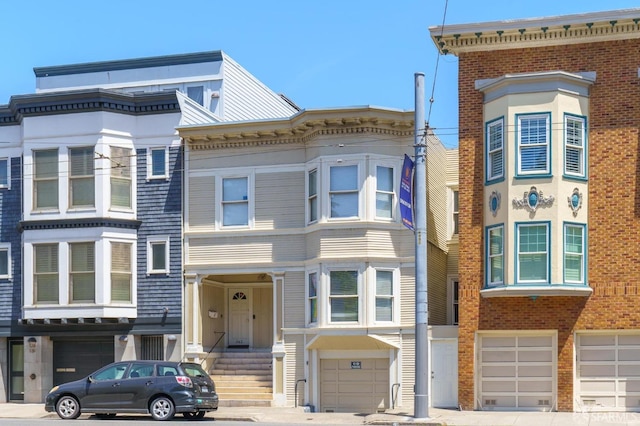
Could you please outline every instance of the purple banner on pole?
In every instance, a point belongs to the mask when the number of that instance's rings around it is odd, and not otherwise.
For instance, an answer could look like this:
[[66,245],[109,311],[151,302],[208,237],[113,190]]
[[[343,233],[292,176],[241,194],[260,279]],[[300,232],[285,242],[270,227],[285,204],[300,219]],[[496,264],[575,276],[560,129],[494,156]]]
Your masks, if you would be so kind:
[[414,230],[413,223],[413,211],[412,207],[413,193],[413,174],[414,162],[405,153],[400,185],[399,198],[402,223],[409,229],[413,231]]

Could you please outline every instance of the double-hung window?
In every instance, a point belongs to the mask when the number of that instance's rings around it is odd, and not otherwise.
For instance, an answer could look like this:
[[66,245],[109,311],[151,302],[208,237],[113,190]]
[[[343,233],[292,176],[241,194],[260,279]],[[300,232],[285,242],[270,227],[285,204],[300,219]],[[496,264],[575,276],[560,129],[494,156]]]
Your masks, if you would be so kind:
[[394,320],[394,271],[377,269],[375,272],[375,322],[390,322]]
[[330,166],[329,179],[330,218],[350,218],[359,216],[359,190],[358,165],[342,165],[340,166]]
[[95,189],[94,166],[94,147],[80,147],[78,148],[69,148],[69,155],[70,166],[69,175],[69,191],[70,207],[95,207]]
[[132,189],[131,160],[131,154],[132,150],[127,148],[111,146],[111,206],[119,208],[132,208]]
[[10,188],[10,158],[0,158],[0,188]]
[[577,284],[585,284],[585,225],[579,224],[573,224],[565,223],[564,228],[564,279],[566,283]]
[[166,238],[150,238],[148,241],[147,251],[148,265],[148,274],[169,273],[169,237]]
[[319,206],[318,195],[318,170],[316,169],[308,171],[308,223],[312,223],[317,222],[318,218],[318,210]]
[[86,302],[95,303],[95,242],[69,243],[70,270],[69,273],[70,296],[71,302],[78,303]]
[[540,114],[526,114],[518,115],[518,175],[527,175],[550,174],[551,170],[550,163],[550,114],[546,113]]
[[308,324],[317,323],[318,319],[318,272],[312,272],[308,274],[308,303],[309,317]]
[[33,156],[34,206],[35,210],[48,209],[58,209],[58,162],[58,149],[51,149],[49,150],[38,150],[33,152]]
[[452,215],[451,219],[452,221],[452,235],[458,235],[459,231],[459,190],[452,190],[452,209],[451,213]]
[[546,223],[521,223],[516,225],[517,239],[517,281],[520,283],[549,283],[549,225]]
[[132,244],[123,242],[111,242],[111,298],[112,302],[132,302]]
[[151,148],[148,150],[147,167],[148,171],[147,175],[148,179],[164,179],[168,177],[168,150],[163,147],[158,147],[156,148]]
[[376,218],[393,219],[393,215],[395,203],[395,194],[394,190],[395,186],[394,171],[393,167],[387,167],[378,165],[376,168],[376,193],[375,197],[376,207]]
[[58,243],[52,244],[39,244],[33,245],[34,265],[34,275],[33,279],[34,291],[34,303],[59,303],[59,288]]
[[569,114],[565,114],[565,120],[564,124],[565,132],[565,174],[569,176],[582,178],[586,178],[586,157],[585,153],[586,133],[586,118]]
[[488,123],[486,127],[486,156],[487,160],[486,171],[486,178],[487,182],[495,181],[504,177],[504,121],[502,117],[498,119]]
[[339,322],[355,322],[359,321],[359,305],[358,282],[358,270],[335,270],[329,272],[329,300],[330,322],[336,323]]
[[249,223],[249,179],[246,177],[231,177],[222,179],[222,226],[247,226]]
[[11,277],[11,247],[10,243],[0,243],[0,279],[5,279]]
[[503,285],[504,281],[504,225],[499,225],[487,228],[487,252],[488,256],[487,263],[487,286],[489,287]]

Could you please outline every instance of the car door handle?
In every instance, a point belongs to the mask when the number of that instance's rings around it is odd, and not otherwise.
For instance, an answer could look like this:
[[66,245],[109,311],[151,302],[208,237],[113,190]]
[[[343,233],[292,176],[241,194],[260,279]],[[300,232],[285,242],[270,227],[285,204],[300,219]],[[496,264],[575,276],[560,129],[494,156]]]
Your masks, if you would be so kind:
[[114,387],[119,387],[120,385],[120,383],[118,382],[116,383],[115,383],[111,386]]
[[146,386],[149,386],[153,384],[153,382],[152,381],[148,381],[147,383],[146,381]]

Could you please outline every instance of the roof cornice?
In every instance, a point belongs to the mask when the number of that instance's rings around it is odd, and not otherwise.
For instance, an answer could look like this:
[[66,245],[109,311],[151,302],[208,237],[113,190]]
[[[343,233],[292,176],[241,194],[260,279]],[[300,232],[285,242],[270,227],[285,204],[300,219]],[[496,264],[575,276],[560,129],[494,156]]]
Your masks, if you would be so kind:
[[18,125],[24,117],[101,111],[132,115],[145,115],[180,112],[180,108],[175,92],[157,92],[138,94],[133,94],[111,91],[103,89],[91,89],[87,90],[11,96],[9,105],[0,105],[0,126],[7,125]]
[[414,131],[414,113],[410,111],[400,111],[365,107],[348,109],[304,110],[290,118],[228,123],[223,122],[209,125],[179,127],[178,131],[190,150],[204,150],[302,143],[322,135],[353,134],[376,134],[399,137],[412,136]]
[[432,40],[441,53],[458,55],[464,53],[485,51],[585,43],[589,43],[640,38],[640,8],[613,11],[568,15],[552,17],[502,21],[468,24],[438,26],[429,28]]
[[135,69],[166,66],[198,63],[215,62],[223,61],[223,52],[219,51],[213,51],[185,54],[150,57],[121,60],[94,62],[55,66],[37,67],[33,68],[36,77],[45,77],[96,72],[112,71],[130,69]]

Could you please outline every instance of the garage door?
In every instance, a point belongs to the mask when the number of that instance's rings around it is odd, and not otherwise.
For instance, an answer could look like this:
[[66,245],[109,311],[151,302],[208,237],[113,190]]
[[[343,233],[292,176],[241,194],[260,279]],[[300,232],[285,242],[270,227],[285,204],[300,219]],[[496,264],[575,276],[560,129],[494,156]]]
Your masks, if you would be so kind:
[[555,395],[555,335],[537,336],[500,336],[481,336],[478,367],[479,389],[479,408],[485,410],[499,409],[536,410],[550,411],[554,405]]
[[56,339],[53,343],[53,368],[54,366],[53,379],[54,385],[83,378],[103,366],[114,361],[114,338],[112,336],[104,338],[82,339]]
[[383,411],[389,407],[388,399],[389,395],[389,359],[323,359],[320,364],[321,370],[320,391],[321,395],[320,412],[339,412],[372,413]]
[[583,409],[594,410],[617,410],[640,411],[640,335],[619,334],[601,335],[578,334],[576,343],[577,353],[577,380],[579,403],[575,408],[578,412]]

